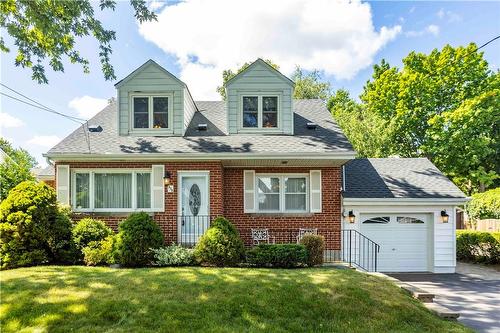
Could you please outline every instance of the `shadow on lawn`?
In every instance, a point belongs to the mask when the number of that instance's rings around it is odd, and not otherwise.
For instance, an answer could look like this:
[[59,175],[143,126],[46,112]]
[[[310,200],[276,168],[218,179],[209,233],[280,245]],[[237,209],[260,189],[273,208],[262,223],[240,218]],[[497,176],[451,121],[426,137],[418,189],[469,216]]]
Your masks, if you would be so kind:
[[[49,267],[26,268],[17,276],[2,276],[2,332],[17,331],[24,328],[46,330],[50,332],[75,330],[80,331],[102,331],[106,330],[129,331],[267,331],[271,330],[290,331],[351,331],[385,329],[419,331],[442,326],[441,331],[448,331],[441,321],[434,317],[391,285],[382,285],[376,278],[351,272],[343,272],[324,269],[287,270],[249,269],[176,268],[164,269],[120,269],[73,267]],[[432,327],[427,327],[430,316]]]

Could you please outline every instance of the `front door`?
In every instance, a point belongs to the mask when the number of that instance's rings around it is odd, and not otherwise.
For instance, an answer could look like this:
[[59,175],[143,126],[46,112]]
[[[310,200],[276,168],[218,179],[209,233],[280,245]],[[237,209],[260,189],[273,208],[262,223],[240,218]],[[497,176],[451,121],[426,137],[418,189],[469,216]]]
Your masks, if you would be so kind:
[[208,177],[208,173],[180,172],[179,205],[179,213],[180,217],[178,226],[180,243],[187,246],[194,245],[209,226],[210,219],[209,214]]

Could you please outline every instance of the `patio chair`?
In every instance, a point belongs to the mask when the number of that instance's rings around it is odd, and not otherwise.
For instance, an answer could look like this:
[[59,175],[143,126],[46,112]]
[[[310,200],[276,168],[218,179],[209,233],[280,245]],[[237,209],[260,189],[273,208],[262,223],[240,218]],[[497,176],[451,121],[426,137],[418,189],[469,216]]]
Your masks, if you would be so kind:
[[297,243],[299,243],[304,236],[309,234],[310,235],[317,235],[318,228],[299,228],[299,232],[297,236]]
[[251,229],[251,233],[252,243],[253,245],[257,245],[261,243],[272,244],[276,243],[275,242],[274,237],[270,235],[270,233],[268,229]]

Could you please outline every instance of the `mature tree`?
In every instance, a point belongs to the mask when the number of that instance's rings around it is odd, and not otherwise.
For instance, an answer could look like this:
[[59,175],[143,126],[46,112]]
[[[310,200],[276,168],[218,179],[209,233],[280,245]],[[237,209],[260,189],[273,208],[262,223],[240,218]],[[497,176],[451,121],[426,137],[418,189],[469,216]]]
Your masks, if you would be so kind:
[[[224,101],[226,98],[225,86],[228,81],[238,74],[243,71],[253,63],[251,62],[246,62],[239,68],[234,72],[230,69],[224,70],[222,74],[222,78],[223,80],[222,85],[217,87],[216,90],[221,96]],[[279,66],[268,59],[263,60],[271,66],[277,70],[279,70]]]
[[27,151],[21,148],[17,149],[13,148],[11,144],[6,140],[0,137],[0,148],[5,154],[0,162],[0,201],[6,198],[10,190],[25,180],[34,180],[34,177],[29,170],[37,165],[35,158],[30,155]]
[[[63,60],[67,58],[72,63],[81,64],[85,73],[89,72],[89,62],[75,46],[78,39],[89,36],[94,38],[99,43],[99,56],[105,80],[111,80],[116,78],[113,67],[110,62],[110,56],[112,52],[111,41],[116,40],[115,31],[105,29],[102,24],[96,17],[92,2],[88,0],[71,1],[57,0],[48,1],[36,0],[1,0],[0,5],[0,27],[4,28],[7,34],[11,36],[14,44],[17,48],[17,54],[14,65],[31,68],[32,72],[32,79],[40,83],[49,83],[44,70],[47,64],[55,71],[64,71]],[[156,20],[156,14],[148,9],[145,0],[129,0],[135,12],[135,18],[140,22]],[[100,0],[99,5],[100,10],[115,10],[116,0]],[[9,48],[4,39],[0,37],[0,49],[5,52],[9,52]]]
[[493,185],[500,169],[498,159],[498,127],[500,123],[498,108],[498,94],[494,91],[500,87],[499,74],[490,71],[482,53],[478,52],[475,43],[464,47],[454,48],[448,45],[441,50],[435,49],[429,54],[411,52],[403,61],[403,69],[392,67],[385,61],[375,66],[372,80],[367,83],[360,97],[368,113],[377,115],[390,124],[384,132],[391,138],[387,142],[390,146],[388,152],[405,157],[424,156],[430,159],[465,191],[471,193]]
[[325,100],[329,97],[331,92],[330,83],[321,81],[321,76],[320,71],[314,70],[308,73],[304,73],[300,66],[296,66],[294,73],[292,75],[292,79],[295,83],[294,98],[297,99],[321,99]]
[[327,103],[327,107],[331,112],[336,121],[352,144],[359,157],[384,157],[391,154],[390,147],[388,143],[389,138],[387,128],[391,126],[389,122],[384,120],[379,116],[373,113],[367,112],[366,108],[352,99],[347,91],[342,88],[333,93]]

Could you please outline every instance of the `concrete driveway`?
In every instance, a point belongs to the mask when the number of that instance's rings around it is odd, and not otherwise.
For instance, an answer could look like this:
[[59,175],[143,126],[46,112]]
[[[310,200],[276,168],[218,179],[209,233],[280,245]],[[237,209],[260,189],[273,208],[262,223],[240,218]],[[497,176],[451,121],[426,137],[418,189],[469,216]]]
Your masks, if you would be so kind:
[[451,274],[409,273],[405,274],[399,273],[388,274],[402,281],[408,282],[431,293],[435,294],[434,302],[445,306],[460,313],[459,321],[479,332],[496,333],[500,333],[500,272],[492,269],[477,265],[459,263],[457,266],[457,273]]

